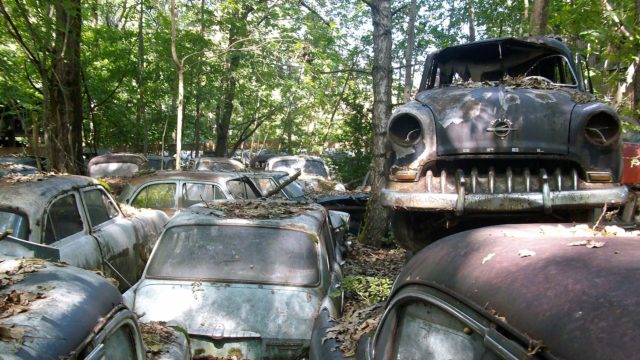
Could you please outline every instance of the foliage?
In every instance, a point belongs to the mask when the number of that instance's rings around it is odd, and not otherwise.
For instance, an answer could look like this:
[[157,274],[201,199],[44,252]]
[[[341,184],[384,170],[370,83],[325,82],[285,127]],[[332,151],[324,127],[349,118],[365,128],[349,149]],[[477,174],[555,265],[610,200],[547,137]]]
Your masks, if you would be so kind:
[[347,275],[342,282],[341,290],[347,292],[351,292],[358,296],[363,301],[365,305],[372,305],[387,299],[390,293],[393,282],[387,278],[356,275]]

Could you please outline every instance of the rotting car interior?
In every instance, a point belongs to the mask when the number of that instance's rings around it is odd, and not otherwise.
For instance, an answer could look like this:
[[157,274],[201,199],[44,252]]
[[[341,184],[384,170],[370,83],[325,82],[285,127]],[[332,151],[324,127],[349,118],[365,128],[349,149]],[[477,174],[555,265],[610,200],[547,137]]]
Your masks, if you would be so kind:
[[626,201],[628,190],[619,184],[621,175],[621,127],[618,114],[586,91],[581,62],[576,63],[569,49],[561,41],[551,38],[499,38],[470,43],[446,48],[428,56],[418,94],[413,101],[397,109],[389,120],[387,158],[389,165],[388,181],[382,195],[383,204],[394,210],[392,224],[398,242],[408,250],[416,251],[441,236],[464,219],[473,221],[474,215],[494,217],[498,222],[509,221],[525,222],[543,218],[547,221],[586,221],[594,217],[594,209],[619,206]]
[[193,355],[255,359],[294,359],[306,355],[316,315],[323,309],[336,318],[341,312],[342,300],[340,289],[342,273],[337,257],[326,210],[319,205],[269,201],[211,203],[209,207],[193,207],[177,215],[168,223],[152,254],[142,279],[125,294],[126,301],[136,313],[143,314],[140,321],[166,321],[178,324],[188,332]]

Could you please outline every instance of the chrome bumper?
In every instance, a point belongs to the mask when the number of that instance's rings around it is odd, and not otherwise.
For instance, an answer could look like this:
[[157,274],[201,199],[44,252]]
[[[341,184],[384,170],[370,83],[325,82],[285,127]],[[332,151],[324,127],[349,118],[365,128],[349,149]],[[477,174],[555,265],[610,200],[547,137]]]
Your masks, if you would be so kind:
[[548,214],[555,209],[564,209],[595,208],[602,207],[605,203],[609,206],[619,206],[625,203],[629,193],[626,186],[617,186],[611,188],[601,189],[549,191],[547,186],[546,191],[531,193],[501,193],[497,194],[471,193],[465,194],[462,190],[459,194],[443,193],[413,192],[400,192],[383,189],[382,194],[382,200],[383,206],[395,209],[401,209],[413,211],[453,211],[458,215],[468,212],[480,213],[485,212],[516,212],[543,211]]

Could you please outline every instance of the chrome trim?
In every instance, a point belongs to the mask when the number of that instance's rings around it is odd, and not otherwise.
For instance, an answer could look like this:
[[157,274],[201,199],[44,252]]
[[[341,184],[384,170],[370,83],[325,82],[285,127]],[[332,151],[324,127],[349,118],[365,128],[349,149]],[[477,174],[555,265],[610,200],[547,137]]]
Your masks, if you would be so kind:
[[459,204],[464,204],[463,212],[499,212],[552,211],[556,209],[578,209],[601,208],[603,204],[617,206],[622,205],[626,202],[628,195],[628,188],[624,186],[617,186],[606,189],[576,190],[562,191],[550,191],[546,182],[546,191],[534,193],[480,194],[464,194],[462,200],[460,194],[421,193],[391,191],[387,189],[382,190],[381,199],[384,206],[396,209],[419,211],[446,210],[460,212]]

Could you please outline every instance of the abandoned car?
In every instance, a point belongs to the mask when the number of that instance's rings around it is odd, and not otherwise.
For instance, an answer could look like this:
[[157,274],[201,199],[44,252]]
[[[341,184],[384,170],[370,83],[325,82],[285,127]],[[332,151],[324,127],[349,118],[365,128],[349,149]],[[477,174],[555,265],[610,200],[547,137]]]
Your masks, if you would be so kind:
[[316,191],[346,191],[344,184],[335,182],[330,175],[329,169],[321,158],[315,156],[299,155],[293,156],[274,156],[266,159],[264,170],[285,171],[292,175],[298,171],[302,172],[299,179],[305,187],[309,187]]
[[49,358],[54,359],[70,358],[93,359],[129,359],[144,360],[146,356],[136,316],[124,306],[121,294],[108,280],[92,272],[60,264],[52,264],[39,259],[19,259],[3,257],[0,263],[2,282],[0,289],[0,296],[3,300],[0,328],[3,337],[0,343],[0,358],[35,359]]
[[176,215],[167,225],[154,250],[141,280],[124,294],[126,301],[136,313],[143,314],[140,321],[165,321],[180,324],[189,334],[192,354],[222,358],[257,359],[295,359],[306,355],[315,318],[323,308],[333,317],[341,313],[342,301],[340,286],[343,274],[337,258],[326,209],[318,205],[271,201],[227,201],[192,207]]
[[547,215],[566,221],[589,221],[596,209],[602,209],[603,205],[620,206],[627,200],[627,189],[619,184],[621,176],[621,128],[619,116],[613,109],[595,99],[587,90],[581,62],[575,63],[570,50],[561,41],[551,38],[499,38],[470,43],[446,48],[428,56],[419,90],[413,101],[397,109],[389,119],[387,157],[390,171],[382,199],[384,205],[395,210],[392,223],[397,240],[406,249],[414,251],[433,241],[464,218],[473,221],[473,215],[499,217],[507,214],[509,221],[523,222],[516,214],[536,218]]
[[168,218],[163,212],[148,209],[142,210],[130,209],[128,216],[124,215],[111,197],[95,179],[82,176],[59,176],[44,174],[38,174],[25,177],[0,177],[0,254],[23,257],[39,257],[56,261],[63,261],[71,265],[91,270],[98,269],[118,280],[123,291],[139,278],[156,240]]
[[[640,272],[638,236],[619,228],[598,233],[586,226],[560,225],[521,224],[494,226],[458,233],[439,240],[414,256],[398,276],[386,305],[386,309],[373,336],[363,338],[358,346],[356,359],[636,359],[640,346],[637,339],[640,334],[640,299],[637,295]],[[314,334],[311,360],[316,349],[320,359],[341,359],[331,351],[331,341],[324,342]]]
[[131,177],[137,172],[143,169],[147,159],[143,156],[138,154],[124,153],[118,153],[114,154],[106,154],[93,157],[89,162],[87,166],[87,174],[91,177],[97,178],[106,177]]
[[[164,171],[135,177],[126,185],[118,197],[119,201],[138,208],[146,208],[159,209],[173,215],[176,209],[185,208],[197,203],[208,201],[230,199],[253,199],[263,197],[290,178],[286,172],[242,172],[178,171]],[[293,181],[273,196],[277,198],[301,201],[305,200],[304,193],[301,187]]]

